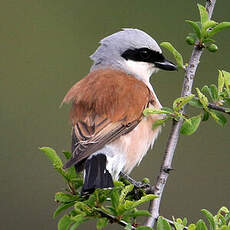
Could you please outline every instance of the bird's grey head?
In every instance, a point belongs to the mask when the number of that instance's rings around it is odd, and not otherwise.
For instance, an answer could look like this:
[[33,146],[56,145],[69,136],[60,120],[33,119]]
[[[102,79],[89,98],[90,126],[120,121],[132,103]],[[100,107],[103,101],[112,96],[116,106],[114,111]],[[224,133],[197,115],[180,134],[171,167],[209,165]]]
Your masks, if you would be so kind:
[[100,45],[93,55],[89,56],[94,62],[93,66],[91,67],[91,71],[101,68],[110,68],[119,69],[129,74],[131,74],[141,80],[148,81],[149,77],[155,72],[159,69],[172,70],[176,69],[175,65],[165,59],[160,48],[154,39],[146,33],[138,29],[123,29],[123,30],[113,34],[105,38],[100,41]]

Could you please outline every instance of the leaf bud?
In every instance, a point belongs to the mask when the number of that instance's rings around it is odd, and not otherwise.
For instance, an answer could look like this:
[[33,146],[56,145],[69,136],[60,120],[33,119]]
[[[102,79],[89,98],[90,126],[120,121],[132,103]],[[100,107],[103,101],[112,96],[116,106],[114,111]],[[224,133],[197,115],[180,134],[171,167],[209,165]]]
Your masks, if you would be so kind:
[[142,182],[148,184],[150,184],[150,182],[149,178],[143,178]]
[[195,43],[195,41],[194,37],[188,35],[186,38],[186,40],[187,44],[192,45],[196,44]]
[[207,49],[211,52],[216,52],[218,49],[217,45],[213,44],[211,44],[207,46]]

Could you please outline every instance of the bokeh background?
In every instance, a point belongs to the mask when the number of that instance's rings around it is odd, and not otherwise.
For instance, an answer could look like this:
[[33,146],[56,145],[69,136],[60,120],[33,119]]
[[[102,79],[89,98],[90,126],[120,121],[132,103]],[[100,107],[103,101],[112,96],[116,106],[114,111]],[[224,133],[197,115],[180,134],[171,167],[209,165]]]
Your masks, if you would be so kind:
[[[192,47],[185,45],[184,36],[192,29],[183,22],[187,19],[196,20],[198,16],[196,1],[166,0],[157,1],[123,0],[112,1],[56,0],[8,0],[1,1],[0,14],[0,128],[1,132],[0,145],[0,229],[8,230],[15,229],[57,229],[57,220],[52,220],[52,214],[56,207],[54,200],[55,192],[64,190],[65,186],[62,180],[55,172],[45,156],[38,148],[42,146],[51,146],[59,153],[70,148],[70,133],[71,127],[68,118],[69,106],[63,106],[60,110],[59,106],[67,90],[77,81],[87,74],[91,64],[89,57],[97,48],[99,40],[125,27],[140,28],[152,35],[158,42],[167,41],[172,42],[188,61]],[[229,168],[230,154],[229,124],[224,128],[219,127],[215,122],[210,121],[202,124],[197,133],[191,136],[181,136],[174,160],[173,165],[175,169],[170,176],[164,193],[161,208],[161,215],[168,217],[188,217],[190,221],[196,221],[201,217],[200,210],[205,207],[215,213],[222,205],[230,206],[229,196],[230,192]],[[206,52],[202,57],[195,82],[195,86],[199,87],[216,82],[217,78],[217,69],[223,69],[230,72],[230,47],[229,43],[230,29],[216,36],[219,51],[214,54]],[[183,80],[183,72],[165,72],[161,71],[152,78],[151,82],[162,104],[166,106],[170,106],[174,98],[179,97]],[[138,179],[149,177],[153,183],[158,173],[164,150],[170,126],[166,126],[163,131],[154,148],[144,159],[139,167],[132,172],[132,176]],[[222,0],[217,2],[214,12],[214,19],[218,21],[230,21],[229,11],[230,5],[230,0]],[[85,225],[79,229],[95,229],[93,223]],[[166,52],[166,56],[172,60],[171,55]],[[110,229],[120,229],[117,225]]]

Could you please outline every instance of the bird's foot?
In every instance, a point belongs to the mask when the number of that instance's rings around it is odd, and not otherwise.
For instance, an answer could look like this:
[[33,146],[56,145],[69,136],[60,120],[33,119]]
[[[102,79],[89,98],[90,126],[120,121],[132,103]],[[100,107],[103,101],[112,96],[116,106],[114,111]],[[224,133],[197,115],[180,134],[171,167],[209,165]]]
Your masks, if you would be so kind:
[[148,182],[144,181],[137,181],[132,178],[128,175],[122,172],[120,172],[120,176],[131,183],[132,184],[133,184],[136,189],[143,189],[147,191],[153,190],[151,185]]

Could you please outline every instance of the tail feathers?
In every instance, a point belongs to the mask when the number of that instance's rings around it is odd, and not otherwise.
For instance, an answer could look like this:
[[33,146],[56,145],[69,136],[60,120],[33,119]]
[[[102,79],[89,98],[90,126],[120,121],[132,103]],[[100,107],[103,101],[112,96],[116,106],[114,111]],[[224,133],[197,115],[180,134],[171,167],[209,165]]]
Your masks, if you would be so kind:
[[82,189],[82,194],[88,193],[92,193],[96,188],[109,188],[114,187],[114,186],[111,174],[109,172],[106,168],[106,162],[107,160],[105,155],[103,154],[97,154],[88,159],[87,160],[85,164],[85,170],[84,183]]

